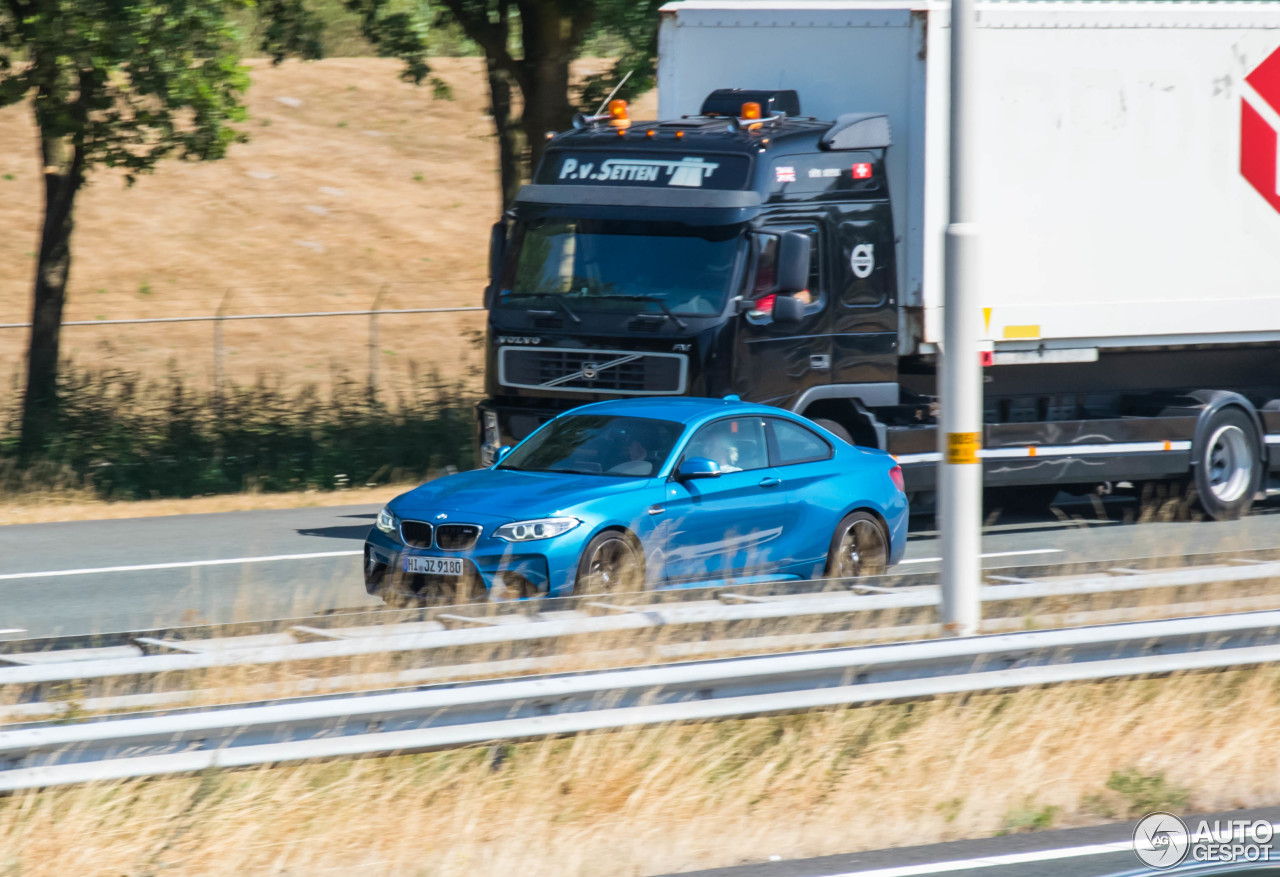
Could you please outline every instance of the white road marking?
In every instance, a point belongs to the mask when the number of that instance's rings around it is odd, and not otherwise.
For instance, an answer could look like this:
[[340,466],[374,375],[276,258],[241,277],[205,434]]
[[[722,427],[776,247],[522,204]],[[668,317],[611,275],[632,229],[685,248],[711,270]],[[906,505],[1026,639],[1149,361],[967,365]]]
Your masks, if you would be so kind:
[[[986,553],[979,556],[983,558],[994,558],[1061,553],[1063,549],[1035,549],[1031,550],[1026,550]],[[898,565],[935,562],[941,562],[942,557],[926,557],[924,558],[911,558],[900,561]]]
[[[851,871],[822,875],[820,877],[908,877],[991,867],[1094,856],[1134,850],[1134,844],[1132,840],[1053,849],[1031,851],[943,862],[926,863],[860,871]],[[1234,840],[1258,839],[1258,833],[1253,830],[1256,824],[1267,824],[1264,819],[1255,823],[1241,827],[1237,825],[1231,833]],[[1271,833],[1280,832],[1280,823],[1270,823]],[[1204,829],[1205,821],[1201,820],[1197,833]]]
[[1093,856],[1134,850],[1132,840],[1118,842],[1025,852],[946,862],[938,862],[861,871],[853,871],[826,875],[822,877],[907,877],[1007,865],[1012,865],[1054,860]]
[[7,629],[0,629],[0,635],[6,634],[23,633],[27,632],[27,629],[13,628]]
[[113,567],[91,568],[0,574],[0,581],[39,578],[127,572],[134,572],[256,563],[314,559],[362,555],[362,550],[345,550],[343,551],[317,552],[296,554],[234,558],[120,566]]

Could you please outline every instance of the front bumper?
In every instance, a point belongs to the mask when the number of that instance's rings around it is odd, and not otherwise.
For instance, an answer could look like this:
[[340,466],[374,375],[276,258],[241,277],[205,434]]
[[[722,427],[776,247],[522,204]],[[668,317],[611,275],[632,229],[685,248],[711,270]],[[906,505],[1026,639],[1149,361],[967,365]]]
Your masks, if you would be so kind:
[[[477,546],[467,551],[448,551],[410,547],[374,527],[366,539],[363,562],[366,593],[386,599],[426,599],[456,591],[461,596],[467,591],[472,598],[506,599],[534,595],[559,596],[572,591],[583,537],[576,530],[555,538],[522,544],[507,543],[491,538],[483,538]],[[411,556],[463,559],[465,574],[461,577],[429,576],[405,571],[405,559]]]

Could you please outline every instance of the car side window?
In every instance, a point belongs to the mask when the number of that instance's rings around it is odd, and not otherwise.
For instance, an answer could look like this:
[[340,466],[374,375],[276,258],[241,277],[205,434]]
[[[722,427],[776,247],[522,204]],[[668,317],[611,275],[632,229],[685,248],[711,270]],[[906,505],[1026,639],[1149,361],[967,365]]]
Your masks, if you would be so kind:
[[731,472],[765,468],[769,465],[767,445],[763,420],[758,417],[741,417],[716,421],[703,427],[692,437],[683,456],[685,460],[695,457],[707,458],[716,462],[723,472]]
[[778,418],[769,418],[769,426],[773,439],[773,465],[779,466],[818,461],[830,459],[833,453],[830,444],[814,432],[799,424]]

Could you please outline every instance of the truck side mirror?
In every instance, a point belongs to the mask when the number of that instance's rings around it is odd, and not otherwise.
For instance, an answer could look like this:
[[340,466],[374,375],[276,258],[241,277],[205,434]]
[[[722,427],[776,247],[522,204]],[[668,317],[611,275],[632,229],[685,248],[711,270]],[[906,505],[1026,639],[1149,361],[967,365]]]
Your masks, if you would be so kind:
[[505,256],[507,231],[505,222],[500,220],[492,226],[489,245],[489,282],[485,292],[485,308],[492,307],[494,294],[498,286]]
[[797,292],[807,288],[810,270],[811,252],[811,240],[808,235],[798,232],[785,232],[780,237],[778,251],[777,276],[777,291],[784,295]]
[[793,295],[780,295],[775,298],[772,313],[772,319],[777,324],[793,324],[801,321],[806,311],[806,305]]

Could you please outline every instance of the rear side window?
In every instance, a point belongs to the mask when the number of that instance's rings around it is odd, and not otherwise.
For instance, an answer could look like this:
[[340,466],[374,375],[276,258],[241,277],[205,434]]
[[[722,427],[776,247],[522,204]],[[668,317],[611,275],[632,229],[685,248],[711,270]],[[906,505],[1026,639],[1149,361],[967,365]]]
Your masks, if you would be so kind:
[[779,466],[818,461],[830,459],[832,452],[831,446],[823,439],[811,430],[790,421],[769,417],[769,424],[773,439],[774,458],[772,465]]

